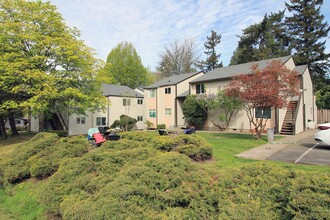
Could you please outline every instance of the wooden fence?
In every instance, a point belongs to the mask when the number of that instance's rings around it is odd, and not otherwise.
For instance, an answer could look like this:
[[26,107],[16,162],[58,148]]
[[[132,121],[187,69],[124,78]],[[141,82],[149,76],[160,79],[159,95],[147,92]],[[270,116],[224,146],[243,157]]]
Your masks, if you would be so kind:
[[323,123],[329,123],[330,121],[330,109],[321,109],[323,110],[318,110],[317,113],[317,122],[318,124]]

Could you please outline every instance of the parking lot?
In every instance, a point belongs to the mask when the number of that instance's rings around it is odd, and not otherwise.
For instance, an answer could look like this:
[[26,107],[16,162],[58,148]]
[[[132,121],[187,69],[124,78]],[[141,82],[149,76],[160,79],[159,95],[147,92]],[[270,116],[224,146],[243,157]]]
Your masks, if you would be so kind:
[[285,162],[304,164],[318,165],[325,166],[330,166],[330,146],[325,145],[321,144],[317,144],[314,140],[313,134],[305,138],[297,141],[297,142],[289,144],[283,149],[276,153],[266,158],[268,160],[280,161]]

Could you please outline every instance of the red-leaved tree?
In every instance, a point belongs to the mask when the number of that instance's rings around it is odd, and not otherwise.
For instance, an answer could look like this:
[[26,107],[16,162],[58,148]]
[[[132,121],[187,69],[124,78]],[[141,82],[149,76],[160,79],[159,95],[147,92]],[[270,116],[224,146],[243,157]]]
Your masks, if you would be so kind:
[[299,88],[298,73],[285,67],[280,61],[274,61],[261,70],[255,65],[251,67],[251,72],[248,74],[242,74],[235,77],[233,79],[230,83],[227,89],[227,95],[237,97],[243,102],[243,107],[246,112],[250,122],[250,126],[254,130],[257,139],[261,139],[261,132],[265,129],[268,118],[263,116],[255,117],[256,110],[263,112],[270,111],[273,109],[286,107],[291,97],[298,94]]

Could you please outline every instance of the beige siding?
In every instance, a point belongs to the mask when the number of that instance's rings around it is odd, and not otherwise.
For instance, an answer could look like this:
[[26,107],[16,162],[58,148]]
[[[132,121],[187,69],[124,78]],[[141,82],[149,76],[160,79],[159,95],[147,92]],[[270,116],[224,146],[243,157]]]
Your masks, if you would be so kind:
[[[145,110],[144,112],[145,120],[147,120],[154,124],[153,125],[155,128],[157,125],[157,123],[156,118],[158,117],[157,113],[155,118],[153,117],[149,117],[149,110],[152,109],[157,109],[157,105],[156,107],[157,102],[156,97],[150,97],[150,90],[152,89],[146,89],[144,90],[145,104]],[[156,92],[157,94],[157,91]]]

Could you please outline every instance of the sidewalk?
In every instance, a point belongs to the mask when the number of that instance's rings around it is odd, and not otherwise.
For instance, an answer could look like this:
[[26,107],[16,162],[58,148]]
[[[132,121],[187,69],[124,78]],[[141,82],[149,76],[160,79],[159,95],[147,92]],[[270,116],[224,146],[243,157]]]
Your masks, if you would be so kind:
[[263,145],[243,152],[235,156],[237,156],[243,158],[253,159],[258,160],[265,160],[272,155],[291,145],[296,143],[303,139],[314,135],[315,131],[314,129],[310,129],[312,130],[307,130],[299,134],[295,135],[288,135],[281,139],[277,141],[276,140],[272,143],[268,143]]

